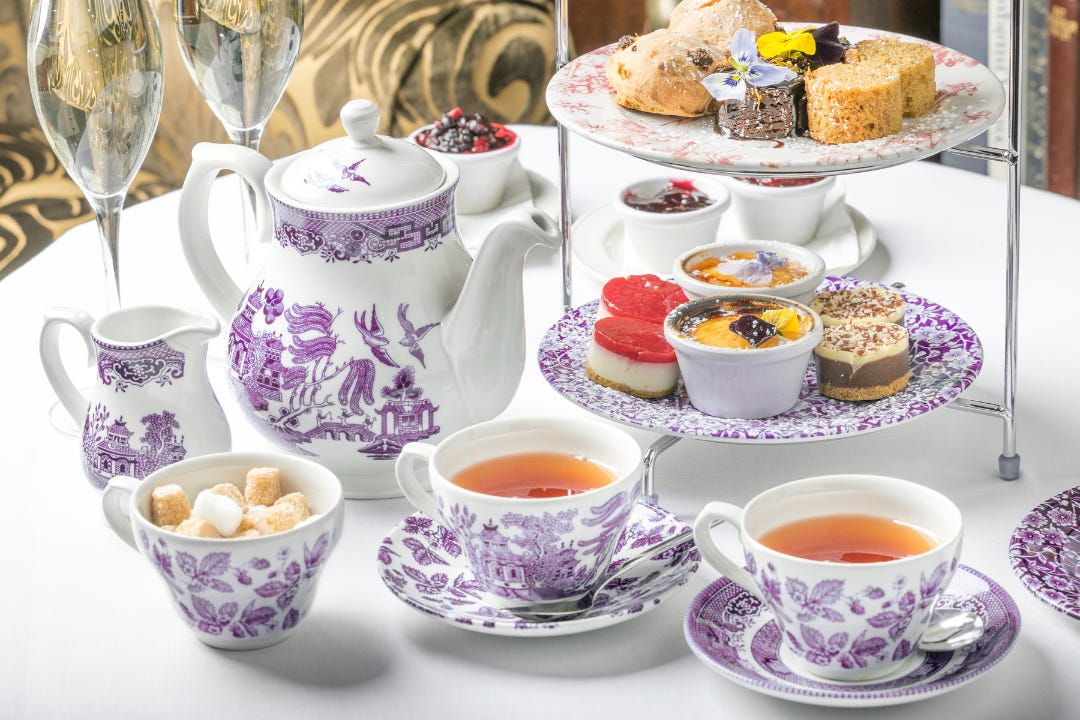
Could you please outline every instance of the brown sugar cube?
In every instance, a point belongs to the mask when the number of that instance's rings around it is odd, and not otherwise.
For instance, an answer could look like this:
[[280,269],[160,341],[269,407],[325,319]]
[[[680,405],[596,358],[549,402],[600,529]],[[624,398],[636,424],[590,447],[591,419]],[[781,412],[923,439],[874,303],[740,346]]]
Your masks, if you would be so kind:
[[248,504],[243,494],[238,487],[230,483],[222,483],[213,487],[208,490],[212,493],[230,498],[243,510],[247,509]]
[[830,144],[849,143],[883,137],[902,131],[902,94],[898,74],[888,66],[859,62],[827,65],[805,74],[808,125],[810,135],[819,142]]
[[189,518],[191,510],[189,499],[184,491],[178,484],[167,484],[154,489],[151,494],[151,520],[155,526],[177,525]]
[[280,480],[280,470],[276,468],[253,468],[247,472],[245,491],[245,496],[249,504],[269,506],[274,504],[281,495]]
[[311,514],[310,509],[305,496],[299,492],[294,492],[283,496],[275,502],[274,508],[287,508],[289,513],[295,518],[294,524],[301,522],[309,518]]
[[174,532],[179,534],[193,537],[214,538],[221,538],[220,534],[212,524],[205,520],[188,518],[175,527]]
[[265,509],[253,510],[249,508],[243,513],[240,523],[235,532],[231,537],[248,537],[258,535],[257,518]]

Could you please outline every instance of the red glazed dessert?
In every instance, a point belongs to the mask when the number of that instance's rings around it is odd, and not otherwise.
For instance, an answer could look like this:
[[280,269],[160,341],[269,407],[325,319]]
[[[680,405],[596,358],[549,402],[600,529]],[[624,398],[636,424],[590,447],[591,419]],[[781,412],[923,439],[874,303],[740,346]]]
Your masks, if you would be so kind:
[[634,318],[654,323],[661,324],[670,311],[689,300],[681,287],[674,283],[666,281],[655,275],[646,274],[613,278],[606,283],[602,291],[597,318],[614,317]]
[[679,373],[675,353],[665,338],[662,324],[626,317],[606,317],[597,320],[586,359],[586,371],[589,378],[602,385],[642,398],[664,397],[674,389]]

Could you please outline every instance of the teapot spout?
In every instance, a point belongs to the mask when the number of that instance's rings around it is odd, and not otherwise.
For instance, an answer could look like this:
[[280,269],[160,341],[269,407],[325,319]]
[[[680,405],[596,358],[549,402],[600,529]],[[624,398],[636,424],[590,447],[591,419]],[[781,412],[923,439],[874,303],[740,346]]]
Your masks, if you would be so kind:
[[518,386],[525,363],[525,340],[523,286],[524,259],[531,248],[541,245],[554,249],[561,245],[555,222],[540,210],[519,212],[490,232],[473,263],[461,294],[443,325],[443,342],[470,418],[474,423],[495,417],[508,405]]

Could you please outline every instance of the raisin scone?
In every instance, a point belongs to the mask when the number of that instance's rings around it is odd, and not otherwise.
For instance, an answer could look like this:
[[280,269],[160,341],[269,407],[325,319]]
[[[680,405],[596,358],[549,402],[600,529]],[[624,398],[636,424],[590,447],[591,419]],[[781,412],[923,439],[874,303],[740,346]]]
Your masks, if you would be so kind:
[[695,117],[709,114],[713,100],[700,80],[720,69],[724,59],[724,53],[696,38],[672,32],[666,29],[660,29],[638,37],[625,36],[620,40],[618,49],[609,59],[606,70],[607,80],[616,93],[616,102],[627,108],[653,113],[685,117]]

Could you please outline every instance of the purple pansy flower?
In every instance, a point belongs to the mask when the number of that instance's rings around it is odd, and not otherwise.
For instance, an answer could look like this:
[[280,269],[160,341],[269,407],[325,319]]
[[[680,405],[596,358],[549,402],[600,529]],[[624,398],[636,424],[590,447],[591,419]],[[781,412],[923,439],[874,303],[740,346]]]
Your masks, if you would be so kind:
[[716,268],[717,273],[730,276],[749,286],[766,286],[772,283],[774,270],[783,267],[788,263],[787,259],[774,252],[757,251],[753,260],[742,259],[730,260],[718,264]]
[[790,69],[763,61],[758,55],[756,38],[752,30],[740,29],[735,34],[729,46],[733,71],[710,74],[701,81],[712,96],[718,100],[740,100],[744,97],[747,85],[758,87],[765,87],[789,81],[796,77],[796,73]]

